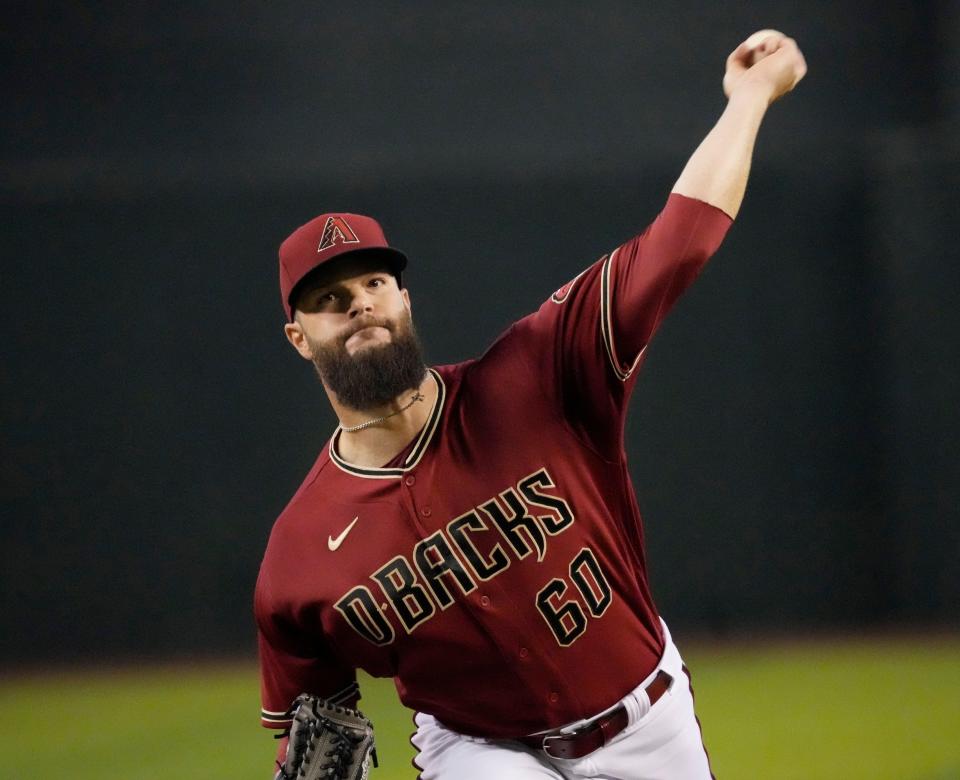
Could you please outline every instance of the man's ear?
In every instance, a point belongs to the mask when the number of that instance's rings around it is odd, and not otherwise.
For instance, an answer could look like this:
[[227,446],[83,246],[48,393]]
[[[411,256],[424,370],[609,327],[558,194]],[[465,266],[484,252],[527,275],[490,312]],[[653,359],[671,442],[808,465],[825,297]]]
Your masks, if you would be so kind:
[[400,290],[402,298],[406,307],[408,311],[412,311],[411,302],[408,290],[409,289],[405,287]]
[[293,322],[285,324],[284,329],[285,336],[289,342],[300,355],[305,359],[312,360],[313,356],[312,350],[307,340],[300,323],[295,320]]

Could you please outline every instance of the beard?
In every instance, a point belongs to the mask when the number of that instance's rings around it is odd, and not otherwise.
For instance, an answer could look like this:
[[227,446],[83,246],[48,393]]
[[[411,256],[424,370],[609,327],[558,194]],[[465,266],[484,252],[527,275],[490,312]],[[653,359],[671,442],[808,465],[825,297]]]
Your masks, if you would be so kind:
[[[409,312],[398,321],[369,317],[358,323],[329,343],[309,342],[313,352],[313,362],[320,379],[341,403],[355,410],[364,411],[380,408],[390,403],[405,391],[419,388],[427,371],[422,352]],[[392,339],[386,344],[364,347],[351,356],[346,348],[346,341],[358,331],[369,326],[380,326],[389,331]]]

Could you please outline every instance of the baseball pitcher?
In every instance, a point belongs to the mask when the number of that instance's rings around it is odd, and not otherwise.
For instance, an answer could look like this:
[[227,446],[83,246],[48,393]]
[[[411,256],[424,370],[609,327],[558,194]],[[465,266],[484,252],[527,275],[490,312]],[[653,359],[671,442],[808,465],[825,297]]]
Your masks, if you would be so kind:
[[256,586],[255,613],[259,631],[263,725],[287,731],[278,755],[277,777],[366,777],[375,758],[375,728],[358,710],[357,669],[394,679],[401,701],[415,712],[415,762],[424,780],[627,778],[700,780],[712,776],[694,710],[690,676],[654,603],[647,580],[642,523],[625,461],[623,436],[627,405],[649,342],[667,312],[719,246],[742,204],[756,134],[770,104],[795,87],[807,68],[795,41],[776,31],[760,30],[728,56],[723,84],[728,106],[683,169],[661,212],[643,232],[598,259],[499,337],[481,357],[454,365],[426,368],[412,321],[410,296],[401,279],[408,258],[389,244],[379,224],[368,216],[326,213],[294,231],[280,246],[280,284],[289,343],[313,364],[340,423],[272,530]]

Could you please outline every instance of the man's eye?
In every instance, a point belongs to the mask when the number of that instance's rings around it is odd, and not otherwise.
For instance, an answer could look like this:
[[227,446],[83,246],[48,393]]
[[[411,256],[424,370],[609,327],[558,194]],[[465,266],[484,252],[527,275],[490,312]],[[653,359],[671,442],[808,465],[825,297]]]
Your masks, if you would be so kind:
[[384,285],[384,280],[381,278],[375,278],[369,281],[370,286],[378,287]]

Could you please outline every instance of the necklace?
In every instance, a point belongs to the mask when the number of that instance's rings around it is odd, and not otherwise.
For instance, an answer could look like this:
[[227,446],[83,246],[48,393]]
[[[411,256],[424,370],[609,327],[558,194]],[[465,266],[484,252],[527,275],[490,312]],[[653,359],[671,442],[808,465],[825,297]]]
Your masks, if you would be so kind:
[[358,431],[367,428],[384,421],[405,411],[411,407],[415,402],[424,400],[425,396],[418,390],[407,404],[399,409],[386,415],[349,427],[345,427],[341,426],[341,431],[349,433]]

